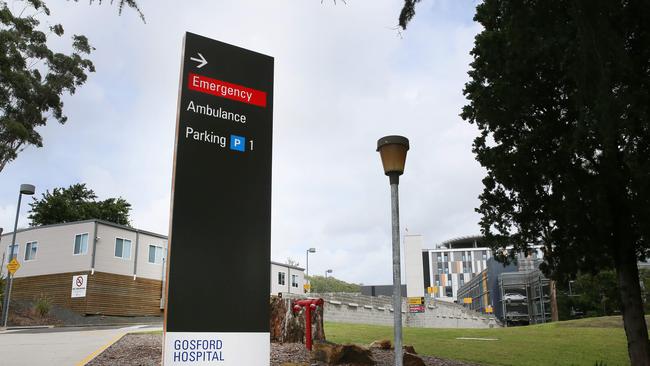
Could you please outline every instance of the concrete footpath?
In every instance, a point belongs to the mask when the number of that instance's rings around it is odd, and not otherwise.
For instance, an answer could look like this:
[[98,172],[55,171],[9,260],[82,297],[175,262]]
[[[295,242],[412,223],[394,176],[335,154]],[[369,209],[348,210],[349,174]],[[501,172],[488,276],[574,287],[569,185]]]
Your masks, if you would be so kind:
[[127,333],[137,331],[145,331],[161,329],[160,326],[142,325],[135,326],[93,327],[72,327],[41,329],[31,329],[9,330],[0,332],[0,363],[14,366],[27,365],[33,366],[44,365],[69,365],[73,366],[83,365],[120,337]]

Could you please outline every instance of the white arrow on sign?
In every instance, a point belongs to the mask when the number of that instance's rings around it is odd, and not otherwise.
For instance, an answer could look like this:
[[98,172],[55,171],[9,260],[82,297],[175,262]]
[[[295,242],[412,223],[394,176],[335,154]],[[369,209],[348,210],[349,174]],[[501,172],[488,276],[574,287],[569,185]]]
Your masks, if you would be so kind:
[[207,63],[206,59],[202,56],[202,54],[197,52],[197,53],[200,58],[198,58],[190,57],[190,60],[194,61],[199,62],[199,63],[196,68],[200,68],[206,65]]

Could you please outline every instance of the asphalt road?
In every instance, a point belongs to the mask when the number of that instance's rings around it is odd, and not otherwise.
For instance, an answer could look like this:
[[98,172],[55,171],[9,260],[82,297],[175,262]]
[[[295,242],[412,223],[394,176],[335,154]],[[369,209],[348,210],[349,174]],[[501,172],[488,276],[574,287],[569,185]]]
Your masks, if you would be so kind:
[[69,366],[83,365],[104,347],[123,335],[129,332],[161,329],[160,326],[144,325],[137,325],[133,326],[70,327],[56,328],[9,330],[0,332],[0,365],[25,366],[53,365],[62,366],[71,365]]

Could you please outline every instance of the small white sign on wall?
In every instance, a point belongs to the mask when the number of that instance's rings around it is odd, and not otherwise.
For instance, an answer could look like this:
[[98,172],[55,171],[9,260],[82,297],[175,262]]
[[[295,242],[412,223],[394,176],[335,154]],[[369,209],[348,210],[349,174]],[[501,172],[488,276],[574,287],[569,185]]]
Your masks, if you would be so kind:
[[86,295],[87,283],[87,275],[74,275],[72,281],[72,286],[71,297],[74,298],[81,297],[85,297]]

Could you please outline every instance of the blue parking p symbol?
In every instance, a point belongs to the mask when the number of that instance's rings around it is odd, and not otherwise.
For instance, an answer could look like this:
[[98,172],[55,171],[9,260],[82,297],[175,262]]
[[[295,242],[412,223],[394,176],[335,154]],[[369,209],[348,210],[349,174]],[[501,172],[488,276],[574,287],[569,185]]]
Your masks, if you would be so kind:
[[244,152],[245,150],[245,144],[246,140],[245,137],[235,135],[231,135],[230,138],[230,149],[232,150]]

